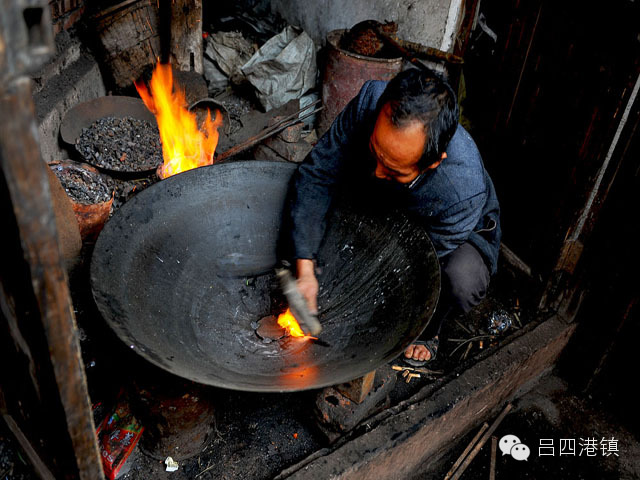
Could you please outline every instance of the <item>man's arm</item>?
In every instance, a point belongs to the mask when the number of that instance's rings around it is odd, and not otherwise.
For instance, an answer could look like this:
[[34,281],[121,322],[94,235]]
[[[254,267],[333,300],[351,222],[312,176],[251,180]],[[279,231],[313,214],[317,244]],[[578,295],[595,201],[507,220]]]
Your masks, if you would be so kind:
[[318,282],[315,273],[315,265],[314,260],[308,259],[297,259],[296,262],[297,278],[298,276],[297,286],[303,296],[307,302],[308,309],[313,314],[317,313],[317,296],[319,288]]
[[358,127],[358,110],[361,98],[367,87],[366,83],[359,95],[352,99],[342,112],[337,116],[329,130],[323,136],[301,165],[295,175],[294,184],[295,191],[291,210],[293,246],[295,258],[315,259],[325,231],[325,222],[335,189],[342,172]]
[[333,198],[334,193],[355,140],[362,125],[362,112],[371,108],[373,90],[380,90],[379,82],[367,82],[358,94],[335,119],[331,127],[301,164],[295,176],[294,183],[295,190],[291,210],[292,237],[298,277],[298,287],[307,301],[311,311],[317,311],[317,302],[318,284],[314,270],[314,262],[325,232],[327,214]]

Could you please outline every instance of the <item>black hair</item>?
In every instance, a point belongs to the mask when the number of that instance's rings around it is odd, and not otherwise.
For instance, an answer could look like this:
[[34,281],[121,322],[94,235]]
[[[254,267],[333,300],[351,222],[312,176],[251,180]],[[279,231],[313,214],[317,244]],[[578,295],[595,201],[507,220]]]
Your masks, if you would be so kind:
[[394,126],[401,127],[416,120],[423,124],[427,138],[422,156],[417,165],[422,170],[439,160],[446,149],[457,128],[459,117],[459,110],[455,93],[449,84],[432,70],[412,68],[397,74],[388,84],[377,104],[377,111],[381,111],[384,105],[389,104],[391,111],[390,120]]

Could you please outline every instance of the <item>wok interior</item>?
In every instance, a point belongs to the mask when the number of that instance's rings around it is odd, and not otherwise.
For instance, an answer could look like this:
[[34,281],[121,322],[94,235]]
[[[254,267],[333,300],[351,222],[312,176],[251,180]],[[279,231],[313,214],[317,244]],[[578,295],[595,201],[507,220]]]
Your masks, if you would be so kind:
[[319,343],[307,338],[288,337],[266,343],[255,332],[259,318],[282,312],[286,307],[273,272],[287,190],[295,165],[256,161],[216,165],[189,171],[155,184],[124,205],[106,225],[94,249],[91,273],[93,293],[100,311],[119,337],[145,358],[173,373],[198,382],[233,389],[260,391],[292,391],[336,384],[361,376],[397,356],[425,327],[435,307],[439,290],[439,270],[434,251],[424,231],[403,217],[392,214],[375,214],[338,207],[332,213],[318,258],[320,293],[318,297],[322,330]]

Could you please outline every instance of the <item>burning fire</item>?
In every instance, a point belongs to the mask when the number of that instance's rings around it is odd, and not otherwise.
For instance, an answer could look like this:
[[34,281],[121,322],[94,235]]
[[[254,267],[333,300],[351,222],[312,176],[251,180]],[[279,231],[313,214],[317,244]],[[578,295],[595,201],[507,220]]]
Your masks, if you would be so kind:
[[149,90],[142,80],[135,83],[137,90],[146,106],[156,117],[163,149],[164,163],[160,172],[163,178],[194,168],[212,164],[214,154],[218,141],[218,128],[222,122],[220,112],[216,111],[214,122],[209,111],[202,130],[198,128],[196,114],[188,110],[184,91],[177,85],[173,84],[172,67],[168,64],[162,64],[158,63],[153,72]]
[[296,337],[302,337],[306,336],[300,327],[298,323],[288,307],[288,309],[284,313],[280,314],[277,320],[278,325],[285,329],[287,333],[291,336]]

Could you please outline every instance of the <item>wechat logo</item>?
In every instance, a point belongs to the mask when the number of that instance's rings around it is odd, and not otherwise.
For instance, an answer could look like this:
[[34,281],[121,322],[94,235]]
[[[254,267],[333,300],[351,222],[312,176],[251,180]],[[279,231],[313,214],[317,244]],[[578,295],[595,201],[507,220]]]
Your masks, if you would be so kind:
[[527,460],[530,455],[530,450],[528,446],[522,443],[518,437],[514,435],[505,435],[500,439],[499,443],[499,447],[503,455],[511,455],[514,459],[518,461]]

